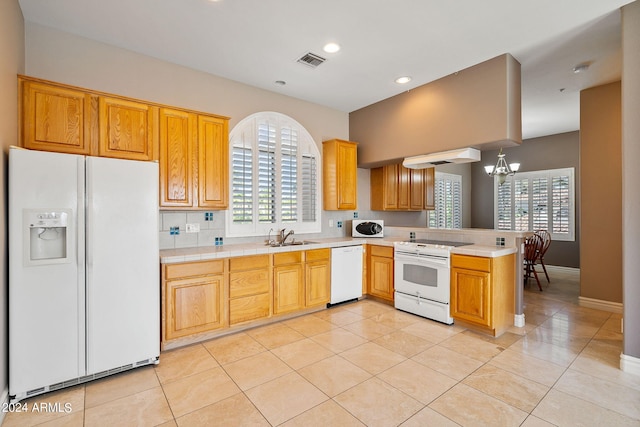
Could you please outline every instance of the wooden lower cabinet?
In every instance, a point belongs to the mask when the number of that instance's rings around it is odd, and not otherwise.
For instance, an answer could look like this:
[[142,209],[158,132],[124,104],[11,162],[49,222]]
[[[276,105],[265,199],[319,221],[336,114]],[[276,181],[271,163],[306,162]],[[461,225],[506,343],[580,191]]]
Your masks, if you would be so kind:
[[330,300],[331,262],[331,249],[322,249],[306,251],[305,256],[305,307],[312,307],[327,304]]
[[515,300],[515,254],[494,258],[479,257],[453,254],[451,258],[451,316],[457,321],[495,336],[502,334],[508,328],[513,325]]
[[162,264],[162,349],[165,350],[201,341],[227,333],[232,329],[240,330],[274,321],[274,316],[289,317],[303,310],[312,311],[320,309],[330,300],[331,260],[331,248],[234,257],[215,260],[166,264]]
[[274,314],[280,314],[292,312],[304,308],[304,279],[302,258],[303,252],[286,252],[273,255],[273,281],[274,301],[273,306]]
[[368,245],[368,255],[367,270],[369,275],[368,280],[368,286],[367,293],[376,297],[390,301],[394,301],[394,270],[393,247],[372,245]]
[[226,325],[224,309],[224,297],[225,281],[224,260],[163,265],[163,327],[162,334],[164,342],[170,340],[221,328]]
[[269,317],[271,313],[271,288],[269,255],[257,255],[234,258],[229,259],[229,324],[233,325],[245,322]]

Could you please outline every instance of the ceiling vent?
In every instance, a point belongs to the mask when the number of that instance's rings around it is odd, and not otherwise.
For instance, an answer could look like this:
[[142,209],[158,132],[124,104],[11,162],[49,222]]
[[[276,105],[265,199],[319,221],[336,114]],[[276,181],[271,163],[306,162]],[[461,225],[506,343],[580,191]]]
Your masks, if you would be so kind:
[[308,52],[298,59],[297,62],[308,66],[312,68],[315,68],[321,64],[326,61],[326,59],[316,54],[309,52]]

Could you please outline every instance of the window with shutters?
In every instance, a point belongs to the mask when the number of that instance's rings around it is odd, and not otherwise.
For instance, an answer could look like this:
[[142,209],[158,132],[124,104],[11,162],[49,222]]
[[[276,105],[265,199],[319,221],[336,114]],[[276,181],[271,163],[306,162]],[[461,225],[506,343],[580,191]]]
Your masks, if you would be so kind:
[[559,169],[528,172],[520,172],[508,177],[501,186],[496,178],[494,182],[495,208],[494,213],[496,228],[506,230],[529,231],[543,229],[549,231],[553,240],[575,241],[575,207],[574,168]]
[[462,176],[460,175],[439,172],[435,171],[434,193],[435,199],[435,209],[428,212],[428,227],[433,228],[462,228]]
[[227,236],[232,237],[266,235],[270,229],[277,230],[281,228],[293,229],[296,233],[321,232],[319,204],[319,152],[315,143],[308,132],[297,121],[283,114],[271,112],[261,112],[249,116],[236,125],[230,134],[231,177],[230,182],[231,205],[226,217]]

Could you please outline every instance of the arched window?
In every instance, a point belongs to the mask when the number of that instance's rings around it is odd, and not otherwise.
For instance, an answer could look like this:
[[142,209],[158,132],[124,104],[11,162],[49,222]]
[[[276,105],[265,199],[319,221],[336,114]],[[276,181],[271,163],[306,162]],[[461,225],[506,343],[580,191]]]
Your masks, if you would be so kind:
[[319,174],[320,160],[318,148],[310,135],[302,125],[295,120],[283,114],[272,112],[260,112],[247,117],[237,124],[230,133],[230,156],[231,174],[230,185],[231,205],[226,217],[226,234],[231,237],[266,235],[270,229],[276,230],[282,228],[293,229],[297,233],[321,232],[320,213],[320,193]]

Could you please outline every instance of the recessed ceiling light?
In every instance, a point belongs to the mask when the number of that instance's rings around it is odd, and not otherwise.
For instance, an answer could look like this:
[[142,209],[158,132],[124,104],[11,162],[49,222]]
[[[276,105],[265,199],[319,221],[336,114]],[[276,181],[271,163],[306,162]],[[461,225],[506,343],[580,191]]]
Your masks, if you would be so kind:
[[279,86],[283,86],[286,85],[286,82],[282,80],[278,80],[274,82],[275,84]]
[[336,43],[330,42],[332,43],[327,43],[323,48],[324,51],[328,53],[335,53],[339,51],[341,47]]
[[401,84],[405,84],[412,80],[410,76],[403,76],[396,79],[395,80],[396,83]]

